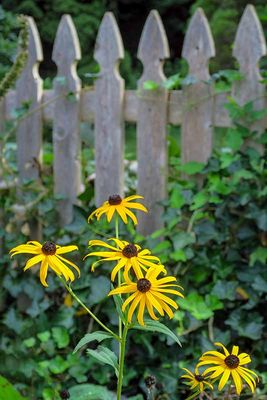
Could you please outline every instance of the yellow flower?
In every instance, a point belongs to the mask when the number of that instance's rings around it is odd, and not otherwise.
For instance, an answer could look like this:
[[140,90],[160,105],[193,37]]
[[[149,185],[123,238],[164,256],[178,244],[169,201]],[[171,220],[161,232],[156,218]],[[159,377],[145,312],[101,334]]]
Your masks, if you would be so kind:
[[24,268],[24,272],[28,269],[41,262],[40,273],[40,280],[43,286],[48,286],[46,279],[48,270],[48,266],[59,276],[63,275],[66,281],[72,281],[76,278],[73,273],[69,267],[65,265],[65,263],[71,265],[77,272],[80,277],[80,271],[78,267],[73,263],[60,255],[66,253],[79,249],[78,247],[73,245],[67,246],[62,247],[50,241],[45,242],[43,245],[36,241],[30,241],[24,244],[17,246],[10,250],[11,256],[12,257],[15,255],[23,253],[31,254],[36,255],[28,260]]
[[159,266],[161,267],[160,271],[165,268],[160,264],[160,260],[157,256],[152,256],[150,251],[146,249],[141,250],[140,246],[136,244],[132,244],[126,241],[118,240],[120,239],[111,238],[111,240],[115,242],[116,247],[108,244],[100,240],[93,240],[89,241],[89,246],[103,246],[113,251],[99,251],[90,253],[85,256],[85,258],[89,256],[96,256],[103,257],[102,259],[92,264],[92,270],[94,270],[95,266],[99,263],[107,261],[118,261],[112,272],[111,276],[111,280],[114,281],[117,274],[120,269],[125,268],[124,274],[124,278],[128,277],[129,272],[132,267],[138,279],[143,277],[142,269],[146,271],[150,267],[158,268]]
[[184,383],[190,387],[190,390],[194,390],[194,389],[199,393],[203,392],[205,388],[205,385],[209,387],[209,388],[213,390],[213,386],[207,381],[206,381],[204,376],[202,375],[204,374],[199,374],[198,368],[195,368],[195,370],[194,375],[192,372],[185,368],[182,368],[183,370],[187,372],[187,374],[181,376],[181,378],[186,379],[189,381]]
[[138,223],[137,218],[130,209],[135,209],[140,210],[144,212],[148,212],[145,206],[141,204],[133,202],[131,201],[138,199],[143,199],[143,197],[139,195],[133,195],[122,199],[120,195],[116,194],[109,197],[108,201],[104,202],[101,207],[97,208],[93,213],[91,213],[88,219],[88,223],[95,215],[98,221],[102,215],[106,214],[108,222],[110,222],[115,212],[116,211],[126,225],[128,221],[127,215],[131,218],[135,225]]
[[208,377],[211,379],[216,379],[222,374],[218,387],[219,391],[221,391],[229,379],[232,378],[235,385],[236,391],[239,396],[241,392],[243,384],[242,383],[242,379],[248,384],[253,394],[256,387],[256,383],[255,379],[253,375],[258,379],[257,375],[252,371],[243,366],[251,362],[250,356],[246,353],[242,353],[238,354],[239,350],[239,346],[233,346],[231,355],[222,343],[214,343],[215,345],[223,348],[224,354],[220,352],[216,351],[208,351],[204,353],[201,357],[197,367],[210,364],[214,366],[208,368],[204,371],[203,375],[212,374]]
[[178,287],[182,289],[179,285],[170,282],[176,281],[175,277],[170,276],[159,279],[157,279],[158,275],[162,272],[161,268],[156,268],[150,267],[146,273],[145,278],[143,275],[139,277],[136,283],[133,282],[126,276],[126,282],[119,287],[110,291],[109,295],[125,294],[132,293],[130,297],[127,298],[122,307],[122,311],[124,312],[127,306],[131,303],[128,312],[128,322],[131,323],[133,314],[137,306],[139,305],[137,319],[140,325],[144,326],[144,319],[143,319],[145,308],[147,308],[149,314],[152,319],[156,320],[160,319],[154,314],[154,307],[162,317],[165,311],[171,320],[174,315],[169,305],[176,309],[178,308],[178,304],[164,294],[173,294],[184,297],[179,291],[169,288],[172,287]]

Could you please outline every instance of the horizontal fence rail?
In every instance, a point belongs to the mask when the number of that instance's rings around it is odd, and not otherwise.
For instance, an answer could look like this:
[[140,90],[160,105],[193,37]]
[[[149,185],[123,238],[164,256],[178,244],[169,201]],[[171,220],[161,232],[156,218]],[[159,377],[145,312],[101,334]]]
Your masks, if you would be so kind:
[[[41,41],[33,19],[28,17],[30,34],[28,62],[17,83],[15,90],[9,92],[0,106],[0,127],[4,120],[12,119],[12,111],[24,101],[30,101],[30,109],[27,117],[20,122],[17,131],[19,182],[26,178],[39,180],[38,166],[35,160],[42,164],[42,129],[44,121],[53,123],[54,172],[54,192],[63,197],[58,209],[62,226],[73,220],[73,206],[82,190],[80,153],[81,145],[79,126],[82,121],[93,122],[95,131],[95,163],[96,167],[95,188],[96,205],[100,205],[111,194],[118,193],[123,195],[124,177],[123,164],[125,136],[124,122],[135,122],[137,129],[138,193],[144,195],[150,213],[139,217],[139,232],[146,235],[163,226],[159,203],[167,197],[167,139],[166,132],[168,124],[181,125],[181,153],[183,162],[193,161],[206,162],[212,152],[213,127],[231,127],[231,122],[225,104],[230,95],[241,105],[253,100],[255,109],[266,108],[265,86],[260,81],[259,61],[266,53],[266,44],[262,28],[253,6],[248,4],[239,23],[233,48],[233,56],[237,60],[243,78],[234,84],[231,93],[215,93],[209,72],[209,60],[215,56],[215,47],[208,22],[202,9],[197,10],[190,21],[185,37],[182,54],[189,67],[188,77],[192,83],[179,90],[168,91],[161,83],[166,79],[163,72],[164,61],[169,57],[168,41],[159,14],[154,10],[150,12],[144,27],[138,49],[138,57],[143,65],[143,73],[137,84],[137,90],[125,90],[124,82],[119,72],[119,63],[124,57],[123,43],[114,15],[108,11],[104,16],[97,35],[94,57],[101,67],[93,89],[82,88],[75,66],[81,58],[78,36],[70,15],[64,15],[60,21],[55,40],[52,57],[57,66],[57,73],[52,90],[43,90],[43,83],[38,72],[39,63],[43,60]],[[144,90],[143,83],[148,80],[155,81],[160,85],[155,91]],[[252,126],[260,132],[267,127],[267,117]]]

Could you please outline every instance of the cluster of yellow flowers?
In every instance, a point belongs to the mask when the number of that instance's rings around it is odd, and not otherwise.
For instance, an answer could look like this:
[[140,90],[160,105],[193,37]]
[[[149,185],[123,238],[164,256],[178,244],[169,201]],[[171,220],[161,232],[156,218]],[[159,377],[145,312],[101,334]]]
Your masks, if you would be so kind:
[[[128,295],[122,306],[122,312],[127,312],[127,322],[131,323],[135,311],[138,306],[137,320],[140,325],[145,326],[144,315],[146,310],[153,320],[159,319],[155,311],[162,317],[165,313],[171,318],[175,317],[172,308],[177,309],[179,305],[168,295],[184,296],[178,289],[183,290],[181,286],[176,284],[176,277],[168,276],[165,268],[158,257],[151,254],[150,250],[141,248],[138,244],[120,240],[117,234],[115,238],[110,238],[107,243],[101,240],[89,240],[89,247],[101,247],[105,250],[91,252],[84,257],[100,257],[100,260],[93,263],[91,268],[93,272],[98,264],[104,262],[115,262],[111,275],[112,283],[118,277],[118,287],[110,291],[108,295]],[[239,353],[239,346],[233,346],[231,355],[222,343],[215,343],[215,345],[221,347],[224,353],[212,350],[204,353],[200,358],[196,366],[194,373],[185,368],[186,374],[182,375],[193,394],[190,399],[196,397],[207,389],[213,390],[213,383],[220,378],[218,388],[219,392],[224,388],[229,379],[233,381],[237,395],[241,393],[243,386],[243,381],[247,384],[253,393],[255,392],[257,376],[254,372],[244,366],[252,361],[247,353]],[[64,277],[67,282],[75,280],[75,276],[70,267],[74,268],[80,277],[79,267],[61,255],[78,249],[76,245],[60,246],[50,241],[46,241],[43,245],[36,241],[30,241],[25,244],[17,246],[10,251],[12,256],[22,253],[26,253],[35,255],[25,264],[24,271],[40,263],[40,281],[44,286],[48,286],[46,279],[49,266],[58,276]],[[88,221],[95,217],[99,220],[105,214],[109,223],[113,217],[120,218],[126,225],[129,217],[135,225],[139,222],[131,209],[147,212],[145,206],[133,200],[142,199],[142,196],[136,195],[123,199],[118,195],[113,195],[100,207],[89,216]],[[200,374],[199,367],[210,366]],[[121,270],[123,279],[121,280]]]
[[[252,393],[255,393],[256,383],[258,377],[255,372],[245,367],[245,365],[251,362],[250,356],[246,353],[239,353],[239,346],[233,346],[231,354],[222,343],[213,343],[217,346],[223,348],[223,353],[211,350],[206,352],[201,356],[195,369],[194,373],[185,368],[182,368],[188,373],[180,377],[188,380],[186,384],[195,392],[195,396],[204,392],[207,387],[213,390],[213,383],[220,378],[218,389],[220,391],[224,388],[229,379],[232,379],[235,386],[236,394],[239,396],[243,388],[242,379],[250,388]],[[199,367],[206,365],[210,366],[200,374],[199,371]]]
[[[92,270],[101,262],[115,261],[116,264],[111,273],[111,281],[114,281],[119,271],[123,269],[123,283],[119,282],[119,287],[110,291],[109,296],[114,295],[131,294],[125,301],[122,307],[123,313],[129,305],[127,317],[129,323],[131,323],[134,311],[138,308],[137,319],[140,325],[144,325],[144,313],[146,309],[150,317],[155,320],[160,319],[155,315],[154,308],[162,317],[165,313],[172,319],[174,314],[171,308],[178,309],[178,304],[167,295],[172,294],[183,297],[183,294],[176,288],[182,289],[182,287],[174,283],[177,279],[172,276],[159,277],[162,273],[166,276],[166,269],[161,263],[159,258],[152,255],[148,249],[143,249],[137,244],[130,243],[116,238],[111,238],[113,245],[100,240],[93,240],[89,241],[89,246],[99,246],[109,250],[107,251],[95,251],[88,254],[84,257],[100,256],[100,260],[92,264]],[[43,245],[36,241],[30,241],[25,244],[17,246],[10,251],[12,257],[23,252],[36,255],[27,262],[24,271],[41,262],[40,273],[40,281],[44,286],[48,286],[46,279],[49,266],[57,275],[64,277],[67,282],[75,279],[74,274],[69,266],[75,268],[80,277],[80,270],[75,264],[61,255],[78,249],[78,246],[60,246],[50,241],[45,242]],[[120,217],[126,225],[130,216],[134,224],[138,223],[137,219],[131,209],[141,210],[142,212],[148,212],[144,205],[133,201],[142,198],[142,196],[134,195],[123,199],[118,195],[112,195],[104,204],[93,212],[89,217],[89,222],[95,215],[98,221],[102,215],[106,215],[108,222],[110,222],[114,216]]]

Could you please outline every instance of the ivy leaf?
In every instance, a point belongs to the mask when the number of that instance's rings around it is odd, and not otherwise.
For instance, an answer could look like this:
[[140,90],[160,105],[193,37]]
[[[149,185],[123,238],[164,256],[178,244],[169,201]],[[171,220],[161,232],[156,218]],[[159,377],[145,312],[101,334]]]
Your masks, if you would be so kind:
[[80,384],[82,385],[77,385],[70,388],[69,391],[70,396],[71,400],[72,398],[76,400],[115,400],[116,398],[115,394],[106,388],[102,386],[90,384]]
[[151,90],[153,91],[158,89],[159,88],[159,84],[157,82],[150,80],[148,80],[143,83],[143,89],[147,90]]
[[188,175],[192,175],[198,173],[200,173],[203,169],[205,165],[206,164],[194,161],[191,161],[184,164],[180,167],[180,170]]
[[249,265],[252,266],[258,261],[262,263],[262,264],[266,264],[267,258],[267,248],[262,247],[258,247],[252,254],[251,252],[250,258]]
[[118,377],[119,369],[117,357],[115,353],[106,347],[100,345],[96,350],[88,349],[87,350],[87,354],[94,358],[101,363],[111,365],[115,371],[116,376]]
[[140,324],[135,324],[131,326],[131,329],[135,329],[147,331],[156,332],[162,333],[170,337],[177,343],[181,346],[181,344],[177,336],[166,326],[162,323],[158,322],[159,321],[149,320],[145,319],[144,321],[145,325],[144,326],[138,325]]
[[58,348],[61,349],[67,347],[70,341],[70,338],[67,329],[64,327],[53,327],[52,330],[52,336],[57,345]]
[[98,341],[99,343],[104,340],[113,338],[113,337],[110,333],[102,331],[97,331],[95,332],[86,334],[78,343],[73,351],[73,353],[75,353],[79,350],[85,345],[93,341]]

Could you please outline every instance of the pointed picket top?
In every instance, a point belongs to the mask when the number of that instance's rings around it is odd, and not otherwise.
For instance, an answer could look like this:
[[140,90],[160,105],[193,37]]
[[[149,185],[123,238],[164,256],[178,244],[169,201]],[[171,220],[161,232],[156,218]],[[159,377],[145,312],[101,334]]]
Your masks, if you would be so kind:
[[112,12],[106,12],[101,22],[97,36],[95,47],[94,56],[95,60],[99,63],[102,69],[114,69],[114,65],[117,65],[118,60],[124,59],[124,48],[120,32],[115,18]]
[[185,36],[182,53],[182,57],[188,61],[189,67],[189,74],[196,76],[202,75],[204,71],[207,72],[208,70],[208,60],[215,56],[215,47],[209,24],[204,12],[201,8],[198,8],[194,14],[190,22]]
[[56,64],[59,69],[63,69],[66,67],[68,67],[77,61],[81,59],[81,51],[78,37],[76,29],[70,15],[66,14],[62,16],[62,17],[58,27],[52,53],[52,59]]
[[255,9],[253,5],[249,4],[246,7],[239,24],[236,35],[234,43],[233,52],[234,57],[238,60],[240,67],[241,71],[246,71],[256,66],[259,61],[266,53],[266,43],[263,30]]
[[157,64],[161,65],[163,62],[163,60],[169,58],[170,54],[168,42],[164,27],[161,18],[159,14],[156,10],[152,10],[149,14],[143,29],[138,49],[137,55],[139,60],[141,60],[145,67],[149,66],[150,64],[154,64],[154,69],[157,68]]
[[32,17],[26,17],[28,22],[29,30],[29,42],[28,63],[28,67],[32,67],[36,64],[37,64],[43,60],[43,54],[42,47],[39,34],[34,20]]

